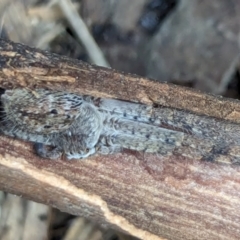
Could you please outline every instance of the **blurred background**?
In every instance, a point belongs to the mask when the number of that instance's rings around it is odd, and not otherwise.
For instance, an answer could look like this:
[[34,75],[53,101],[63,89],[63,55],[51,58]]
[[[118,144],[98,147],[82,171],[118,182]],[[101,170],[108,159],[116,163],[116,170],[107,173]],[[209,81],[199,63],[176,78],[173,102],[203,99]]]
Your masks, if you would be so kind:
[[[128,73],[132,73],[162,81],[195,88],[200,90],[233,98],[239,98],[240,94],[239,59],[240,1],[235,0],[120,0],[6,0],[0,0],[0,37],[18,42],[91,63],[120,70]],[[72,216],[47,206],[29,201],[13,195],[0,192],[0,239],[9,240],[114,240],[133,240],[134,238],[107,228],[99,223],[93,223],[84,218]]]

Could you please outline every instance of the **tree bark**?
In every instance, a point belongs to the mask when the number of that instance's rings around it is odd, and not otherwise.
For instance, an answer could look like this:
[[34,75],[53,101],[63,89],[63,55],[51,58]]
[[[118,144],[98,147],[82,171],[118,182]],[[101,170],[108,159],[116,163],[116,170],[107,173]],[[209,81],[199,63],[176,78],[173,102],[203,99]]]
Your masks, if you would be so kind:
[[[86,217],[94,221],[128,233],[142,239],[154,240],[171,239],[239,239],[240,235],[239,227],[240,215],[240,167],[235,165],[224,165],[207,162],[202,162],[196,159],[177,156],[166,157],[150,154],[141,155],[125,152],[107,156],[95,156],[83,161],[49,160],[42,159],[34,154],[31,144],[3,136],[1,136],[0,153],[0,189],[32,200],[50,205],[69,213]],[[75,60],[49,53],[0,39],[0,87],[7,89],[21,87],[33,89],[41,87],[102,97],[106,97],[157,105],[174,108],[199,114],[239,123],[240,102],[205,94],[189,89],[157,82],[144,78],[118,72],[114,70],[94,66]]]

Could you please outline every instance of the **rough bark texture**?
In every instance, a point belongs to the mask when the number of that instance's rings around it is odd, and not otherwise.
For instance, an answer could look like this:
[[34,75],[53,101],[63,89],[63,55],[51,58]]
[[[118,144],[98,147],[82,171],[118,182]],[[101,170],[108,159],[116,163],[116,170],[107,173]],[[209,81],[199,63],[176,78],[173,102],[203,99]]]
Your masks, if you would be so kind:
[[[240,233],[238,224],[240,220],[240,181],[239,166],[222,165],[175,156],[165,157],[148,154],[143,155],[126,152],[109,156],[95,156],[84,161],[44,160],[36,156],[33,152],[31,144],[1,136],[0,149],[0,189],[40,202],[53,206],[70,213],[84,216],[95,221],[129,233],[142,239],[239,239]],[[34,88],[41,87],[94,95],[94,96],[116,98],[132,101],[137,101],[149,104],[153,103],[232,121],[239,122],[240,105],[238,101],[224,99],[201,93],[188,89],[165,84],[103,68],[92,66],[85,63],[1,40],[0,45],[0,87],[7,89],[22,87]]]
[[31,89],[39,87],[69,91],[82,94],[87,94],[100,97],[114,98],[145,103],[150,104],[155,103],[163,106],[176,108],[214,117],[230,120],[234,122],[240,122],[240,106],[238,101],[224,99],[212,95],[204,94],[194,90],[169,84],[161,83],[137,76],[128,74],[121,73],[115,70],[90,65],[80,61],[53,54],[39,50],[33,50],[32,48],[18,44],[13,44],[0,39],[1,59],[0,86],[6,89],[10,89],[16,87],[27,87]]

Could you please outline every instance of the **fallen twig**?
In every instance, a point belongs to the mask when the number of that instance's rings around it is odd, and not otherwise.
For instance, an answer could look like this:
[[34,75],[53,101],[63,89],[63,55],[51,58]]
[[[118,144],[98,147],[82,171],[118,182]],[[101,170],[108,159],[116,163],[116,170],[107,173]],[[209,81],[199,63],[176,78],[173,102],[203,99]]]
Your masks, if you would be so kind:
[[[83,161],[66,161],[62,160],[54,161],[41,159],[33,153],[31,144],[2,136],[0,148],[0,189],[23,196],[27,198],[53,206],[70,213],[87,217],[99,223],[107,225],[143,239],[239,239],[238,223],[240,219],[240,181],[239,166],[218,164],[200,161],[193,158],[174,155],[167,157],[150,154],[141,155],[125,152],[107,156],[96,156]],[[155,104],[164,107],[173,108],[193,114],[203,115],[224,122],[230,121],[235,124],[239,123],[240,102],[200,93],[193,90],[165,84],[103,68],[92,66],[82,62],[31,48],[20,44],[0,40],[0,87],[7,89],[22,87],[33,89],[41,87],[102,97],[116,98],[128,101],[142,102],[150,105]]]

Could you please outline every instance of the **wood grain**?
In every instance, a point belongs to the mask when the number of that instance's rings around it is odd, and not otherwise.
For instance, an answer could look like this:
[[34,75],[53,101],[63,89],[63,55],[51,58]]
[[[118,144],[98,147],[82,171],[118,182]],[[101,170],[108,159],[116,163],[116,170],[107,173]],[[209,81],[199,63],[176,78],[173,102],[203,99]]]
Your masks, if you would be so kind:
[[225,99],[221,97],[202,93],[195,90],[155,81],[141,77],[129,74],[121,73],[115,70],[94,66],[81,61],[35,49],[19,44],[14,44],[0,39],[1,61],[0,84],[3,88],[10,89],[14,87],[27,87],[31,89],[42,87],[50,89],[56,89],[69,91],[82,94],[86,94],[101,97],[113,98],[150,104],[158,104],[162,106],[171,107],[209,116],[230,120],[239,123],[240,121],[240,106],[238,101],[230,99]]
[[[0,189],[40,202],[56,207],[63,211],[78,215],[84,216],[98,223],[123,231],[140,238],[149,240],[162,239],[239,239],[240,233],[238,226],[240,219],[240,166],[215,164],[177,156],[166,157],[148,154],[125,152],[109,156],[96,156],[83,161],[67,161],[63,160],[53,161],[41,159],[34,154],[31,144],[2,136],[0,147]],[[238,116],[240,108],[240,102],[200,93],[193,90],[157,82],[139,77],[118,72],[114,70],[92,66],[85,63],[27,47],[22,45],[0,40],[0,87],[7,89],[19,87],[26,87],[32,89],[39,87],[82,93],[102,97],[108,97],[151,104],[157,104],[234,122],[239,123]]]

